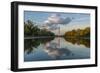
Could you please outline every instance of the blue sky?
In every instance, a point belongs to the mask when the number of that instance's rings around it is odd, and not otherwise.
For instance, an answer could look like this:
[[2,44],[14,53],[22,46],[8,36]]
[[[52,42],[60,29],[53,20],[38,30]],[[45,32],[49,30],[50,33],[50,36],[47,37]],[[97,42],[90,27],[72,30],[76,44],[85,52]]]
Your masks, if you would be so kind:
[[[27,22],[25,21],[30,20],[36,23],[37,23],[38,27],[40,25],[44,25],[44,21],[45,22],[51,25],[57,24],[61,24],[60,26],[61,28],[60,27],[61,34],[63,34],[67,31],[74,29],[82,28],[80,29],[87,27],[91,26],[90,25],[90,14],[82,13],[69,13],[65,12],[67,13],[55,12],[38,12],[34,11],[36,12],[32,11],[24,11],[24,21]],[[65,23],[67,20],[68,17],[70,19],[69,23]],[[58,34],[57,31],[57,29],[53,30],[54,33]],[[53,26],[48,26],[48,25],[46,26],[51,27]],[[64,22],[64,26],[62,23]],[[58,25],[54,26],[56,27]]]

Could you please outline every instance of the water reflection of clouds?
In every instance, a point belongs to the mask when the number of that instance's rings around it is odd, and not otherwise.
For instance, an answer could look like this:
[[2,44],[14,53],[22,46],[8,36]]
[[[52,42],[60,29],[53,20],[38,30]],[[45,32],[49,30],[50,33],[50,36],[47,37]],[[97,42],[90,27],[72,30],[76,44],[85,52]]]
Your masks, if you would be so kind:
[[[61,37],[60,38],[58,37],[55,38],[50,40],[50,37],[48,40],[47,38],[43,39],[42,38],[40,39],[32,39],[28,40],[26,38],[24,42],[25,44],[24,43],[25,49],[25,53],[24,58],[25,56],[25,61],[35,61],[50,60],[57,60],[72,59],[80,59],[89,58],[90,54],[89,55],[90,49],[86,49],[89,48],[89,40],[77,39],[69,39],[67,38],[65,39]],[[84,45],[88,46],[86,47],[82,46]]]
[[66,56],[73,55],[71,51],[66,47],[59,47],[58,43],[50,42],[52,43],[47,43],[45,46],[44,51],[51,57],[55,59],[60,58],[63,56]]

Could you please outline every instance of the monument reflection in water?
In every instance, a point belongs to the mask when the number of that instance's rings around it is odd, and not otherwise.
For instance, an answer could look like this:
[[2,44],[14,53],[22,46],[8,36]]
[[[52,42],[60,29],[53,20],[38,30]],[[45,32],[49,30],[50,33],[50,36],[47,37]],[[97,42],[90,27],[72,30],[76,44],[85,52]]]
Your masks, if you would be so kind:
[[79,59],[86,59],[90,58],[90,40],[88,39],[77,39],[73,38],[75,39],[71,38],[73,39],[69,38],[66,38],[66,39],[62,37],[57,37],[53,38],[40,38],[28,39],[24,39],[24,60],[25,62],[38,61],[43,61],[58,60],[64,60]]

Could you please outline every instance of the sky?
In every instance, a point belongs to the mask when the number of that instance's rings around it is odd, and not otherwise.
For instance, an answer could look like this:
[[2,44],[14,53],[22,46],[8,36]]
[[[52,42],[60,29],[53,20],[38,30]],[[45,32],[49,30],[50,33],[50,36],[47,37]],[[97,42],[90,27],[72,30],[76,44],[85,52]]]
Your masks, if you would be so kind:
[[[31,21],[36,23],[39,28],[43,29],[44,27],[49,30],[53,32],[58,35],[62,35],[67,31],[69,31],[75,29],[80,29],[78,28],[83,29],[87,27],[90,27],[90,14],[84,13],[69,13],[65,12],[67,13],[55,12],[43,12],[29,11],[24,11],[24,19],[25,23],[27,20],[31,20]],[[60,33],[58,32],[60,29]]]

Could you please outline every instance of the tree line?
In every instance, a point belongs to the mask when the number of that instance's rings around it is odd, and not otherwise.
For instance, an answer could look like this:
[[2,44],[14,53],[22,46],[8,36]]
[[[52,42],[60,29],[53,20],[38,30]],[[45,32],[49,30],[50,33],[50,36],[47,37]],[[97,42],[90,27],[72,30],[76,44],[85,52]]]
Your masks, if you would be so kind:
[[25,22],[24,23],[24,35],[25,37],[30,36],[54,36],[55,34],[54,33],[49,31],[45,29],[42,29],[38,28],[35,24],[37,23],[33,23],[33,22],[29,20]]
[[76,29],[75,31],[75,29],[71,31],[66,32],[64,35],[66,37],[90,37],[90,27],[86,27],[85,29]]

